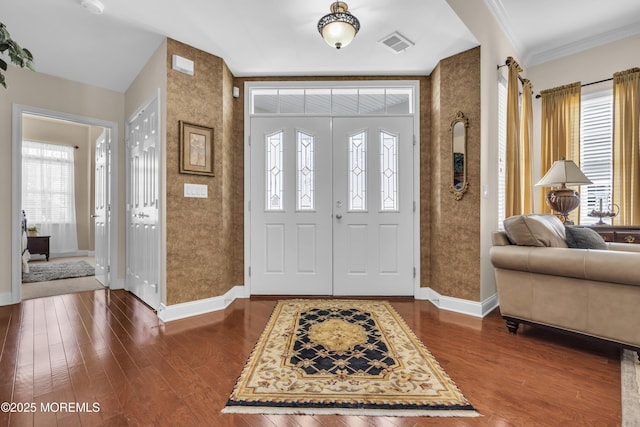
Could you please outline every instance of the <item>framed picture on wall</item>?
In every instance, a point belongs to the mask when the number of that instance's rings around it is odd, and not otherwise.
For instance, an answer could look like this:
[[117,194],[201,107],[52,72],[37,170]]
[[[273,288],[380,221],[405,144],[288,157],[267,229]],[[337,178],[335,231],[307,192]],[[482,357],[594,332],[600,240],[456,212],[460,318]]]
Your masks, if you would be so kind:
[[214,129],[182,121],[179,121],[180,173],[201,175],[214,176],[214,154],[213,145]]

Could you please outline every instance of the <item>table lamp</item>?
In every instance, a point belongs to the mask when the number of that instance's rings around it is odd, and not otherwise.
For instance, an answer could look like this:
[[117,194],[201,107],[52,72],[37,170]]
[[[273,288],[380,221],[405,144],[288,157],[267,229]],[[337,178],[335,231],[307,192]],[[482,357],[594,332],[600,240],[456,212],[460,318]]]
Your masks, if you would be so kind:
[[560,215],[563,223],[568,225],[572,225],[574,221],[568,220],[568,214],[580,205],[580,196],[578,192],[572,189],[567,188],[567,185],[571,186],[575,185],[592,184],[592,183],[577,166],[574,161],[564,159],[555,161],[549,170],[535,186],[538,187],[560,187],[555,189],[551,189],[546,196],[547,205],[555,212]]

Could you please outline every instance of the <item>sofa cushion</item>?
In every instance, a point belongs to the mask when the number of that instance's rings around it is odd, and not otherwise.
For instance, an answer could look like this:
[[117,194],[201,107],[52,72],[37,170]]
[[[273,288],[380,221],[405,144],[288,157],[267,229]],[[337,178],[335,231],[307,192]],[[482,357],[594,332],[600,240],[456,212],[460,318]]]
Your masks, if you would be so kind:
[[569,248],[592,249],[605,250],[609,248],[604,240],[596,231],[589,228],[581,227],[566,227],[565,231],[566,233],[566,242]]
[[523,246],[554,247],[558,247],[567,248],[566,235],[564,224],[555,215],[547,214],[530,214],[528,215],[519,215],[510,217],[504,220],[504,227],[509,239],[513,244]]

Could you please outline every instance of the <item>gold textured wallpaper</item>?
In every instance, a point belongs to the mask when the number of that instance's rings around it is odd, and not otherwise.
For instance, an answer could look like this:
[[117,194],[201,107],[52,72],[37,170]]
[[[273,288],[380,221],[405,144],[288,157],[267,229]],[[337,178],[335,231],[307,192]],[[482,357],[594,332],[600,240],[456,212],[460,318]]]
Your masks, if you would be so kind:
[[[422,247],[422,286],[430,287],[441,295],[475,301],[480,301],[480,124],[480,46],[442,60],[431,75],[432,88],[431,107],[431,140],[422,147],[429,159],[423,159],[430,164],[431,186],[421,181],[422,225],[422,236],[427,241]],[[466,160],[469,189],[460,201],[456,201],[448,189],[451,183],[453,162],[450,125],[458,110],[462,111],[468,119]]]
[[[479,267],[480,157],[480,47],[442,60],[430,76],[260,77],[235,79],[222,59],[175,41],[167,41],[167,305],[223,295],[234,286],[243,284],[244,277],[244,115],[244,83],[248,81],[393,80],[408,79],[420,81],[421,173],[421,287],[431,287],[442,295],[478,301],[480,293]],[[178,120],[214,128],[214,177],[178,174]],[[452,172],[450,123],[458,110],[463,111],[469,120],[467,151],[469,190],[461,201],[456,201],[448,189]],[[195,61],[195,76],[189,76],[170,69],[173,53]],[[208,199],[183,198],[183,183],[207,184]],[[232,98],[233,86],[240,87],[240,98]]]
[[[167,282],[167,305],[208,298],[222,295],[234,286],[242,283],[242,277],[233,277],[235,257],[234,248],[238,227],[235,223],[237,205],[233,202],[238,193],[235,162],[237,158],[232,141],[233,113],[232,76],[222,59],[170,39],[167,42],[167,116],[166,178]],[[179,120],[199,125],[214,128],[214,177],[179,173]],[[194,61],[195,72],[192,76],[172,70],[171,63],[173,53]],[[184,183],[208,185],[208,198],[184,198]]]

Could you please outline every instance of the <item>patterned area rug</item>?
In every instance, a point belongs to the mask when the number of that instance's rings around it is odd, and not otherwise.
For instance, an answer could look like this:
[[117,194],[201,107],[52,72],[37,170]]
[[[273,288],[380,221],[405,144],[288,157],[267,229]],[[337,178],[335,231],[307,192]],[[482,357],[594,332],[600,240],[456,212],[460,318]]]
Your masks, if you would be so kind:
[[251,355],[223,411],[227,413],[366,415],[376,416],[478,416],[478,414],[429,352],[388,302],[380,301],[318,300],[289,300],[278,302],[266,327]]
[[24,273],[22,277],[22,283],[30,283],[47,281],[95,275],[95,269],[91,265],[84,261],[72,261],[68,262],[58,262],[29,264],[29,273]]
[[640,425],[640,362],[636,353],[625,349],[622,353],[621,372],[622,394],[622,418],[624,427],[636,427]]

